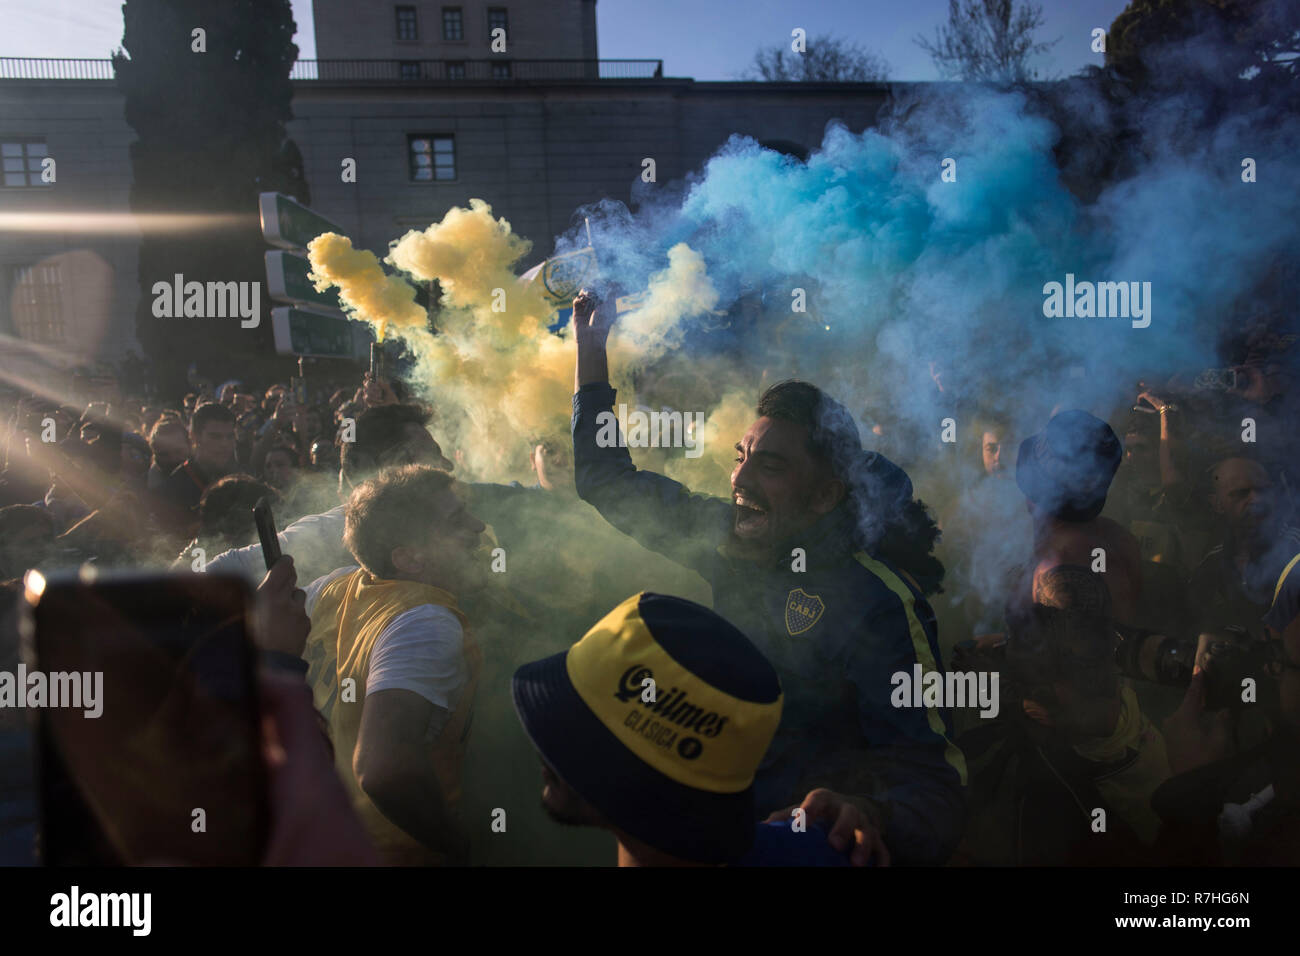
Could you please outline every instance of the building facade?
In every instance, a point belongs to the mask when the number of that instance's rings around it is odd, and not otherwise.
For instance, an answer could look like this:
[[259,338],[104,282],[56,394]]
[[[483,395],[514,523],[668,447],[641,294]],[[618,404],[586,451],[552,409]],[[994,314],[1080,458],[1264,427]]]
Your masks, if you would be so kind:
[[438,0],[412,0],[397,4],[378,4],[365,0],[313,0],[313,14],[318,58],[322,60],[376,59],[402,61],[446,61],[453,64],[490,58],[507,64],[512,60],[598,60],[595,0],[517,0],[512,3],[499,0],[459,0],[449,3]]
[[[296,63],[290,136],[301,150],[313,209],[344,227],[356,244],[385,256],[390,242],[479,197],[534,245],[520,271],[552,253],[555,239],[575,224],[576,210],[606,198],[634,205],[644,190],[669,189],[700,167],[732,135],[745,136],[798,156],[819,146],[828,122],[839,121],[855,132],[871,126],[890,93],[884,84],[705,82],[663,76],[659,61],[596,61],[593,0],[493,4],[468,2],[390,5],[334,0],[315,0],[317,40],[323,59]],[[137,276],[138,229],[120,229],[129,216],[132,131],[106,61],[0,61],[0,148],[5,162],[0,190],[0,361],[11,377],[40,376],[42,366],[117,360],[137,349],[133,329],[139,291]],[[475,59],[492,23],[505,22],[511,69],[507,74],[448,78],[448,67]],[[450,10],[459,10],[464,40],[447,41],[441,28]],[[656,183],[641,183],[645,159],[654,159]],[[416,12],[411,40],[397,39],[409,26],[408,6]],[[543,62],[527,54],[558,52],[567,56]],[[343,174],[347,159],[355,162],[355,180]],[[57,175],[42,179],[50,158]]]

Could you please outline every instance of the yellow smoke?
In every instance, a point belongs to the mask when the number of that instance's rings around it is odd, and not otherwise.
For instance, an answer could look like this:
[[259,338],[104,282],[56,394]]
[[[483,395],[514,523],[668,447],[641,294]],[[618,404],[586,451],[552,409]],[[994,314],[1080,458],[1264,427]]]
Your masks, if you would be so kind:
[[441,333],[470,332],[475,338],[485,338],[509,352],[525,339],[542,334],[551,309],[538,288],[524,286],[517,281],[513,266],[530,251],[533,243],[514,234],[510,224],[503,218],[493,220],[491,207],[481,199],[471,199],[469,209],[453,207],[442,220],[421,232],[412,230],[393,244],[386,262],[423,281],[437,280],[443,291],[443,314],[438,318]]
[[[472,199],[469,208],[452,208],[441,221],[396,240],[384,262],[421,281],[437,281],[444,292],[435,335],[428,334],[426,313],[414,302],[414,288],[402,279],[387,274],[374,254],[354,249],[346,238],[329,233],[315,239],[308,250],[317,287],[337,285],[340,298],[354,318],[373,324],[379,337],[388,332],[402,338],[417,360],[410,382],[435,408],[434,433],[467,479],[495,481],[526,478],[530,441],[567,434],[573,388],[574,348],[570,334],[560,337],[545,331],[553,310],[538,287],[520,283],[513,270],[532,247],[482,200]],[[680,321],[716,307],[719,298],[700,255],[682,243],[669,250],[667,267],[650,278],[646,302],[620,318],[610,342],[610,363],[620,401],[635,402],[628,375],[680,344]],[[713,485],[720,465],[730,472],[729,449],[736,436],[704,445]],[[724,415],[728,428],[735,415],[728,406]],[[694,458],[691,471],[706,474]],[[705,424],[706,434],[720,426]]]
[[719,295],[708,276],[706,266],[701,256],[684,243],[678,243],[668,251],[669,267],[649,277],[648,298],[639,308],[620,317],[618,324],[621,342],[643,362],[655,361],[666,349],[679,345],[681,338],[680,322],[683,318],[713,310],[718,303]]
[[697,438],[705,454],[695,458],[673,456],[664,463],[664,473],[684,484],[694,492],[724,496],[730,492],[730,476],[734,466],[734,446],[754,420],[755,395],[752,388],[728,391],[707,416]]
[[415,302],[415,288],[400,278],[390,276],[383,271],[376,256],[367,250],[354,249],[350,240],[335,233],[325,233],[312,240],[307,247],[312,270],[309,276],[317,290],[322,292],[332,285],[338,287],[340,298],[356,318],[366,321],[374,326],[377,338],[382,342],[390,324],[399,330],[422,328],[427,320],[424,310]]

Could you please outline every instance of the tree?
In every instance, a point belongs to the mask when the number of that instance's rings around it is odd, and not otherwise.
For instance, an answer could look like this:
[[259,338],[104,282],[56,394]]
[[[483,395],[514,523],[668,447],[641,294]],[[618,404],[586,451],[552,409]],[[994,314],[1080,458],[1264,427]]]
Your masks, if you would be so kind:
[[943,77],[973,82],[1019,83],[1039,78],[1028,62],[1031,58],[1047,51],[1059,41],[1037,42],[1033,34],[1045,23],[1041,6],[1019,0],[949,0],[948,23],[937,28],[933,41],[919,35],[913,41],[928,54]]
[[1291,81],[1300,76],[1300,5],[1291,0],[1132,0],[1111,25],[1107,41],[1107,64],[1121,75],[1140,84],[1158,78],[1149,76],[1146,62],[1153,51],[1197,37],[1212,42],[1217,65],[1227,81],[1243,75],[1263,74],[1266,80]]
[[826,35],[821,35],[808,40],[805,52],[796,52],[791,45],[777,45],[759,50],[755,55],[753,63],[742,76],[746,79],[776,82],[880,82],[887,78],[891,66],[883,58],[854,44]]
[[[293,90],[287,75],[299,52],[292,40],[296,27],[288,0],[128,0],[123,4],[124,36],[113,61],[126,119],[138,137],[130,146],[134,177],[130,205],[137,214],[189,214],[197,229],[183,233],[145,231],[140,246],[138,274],[141,294],[137,314],[137,335],[147,356],[155,363],[164,389],[184,388],[184,369],[192,362],[246,362],[273,357],[269,299],[265,295],[264,249],[257,216],[257,193],[277,189],[309,202],[299,150],[286,136]],[[239,318],[161,318],[154,316],[154,283],[171,282],[177,273],[187,282],[259,282],[261,322],[256,328],[243,328]],[[209,377],[226,376],[229,366],[207,370]]]

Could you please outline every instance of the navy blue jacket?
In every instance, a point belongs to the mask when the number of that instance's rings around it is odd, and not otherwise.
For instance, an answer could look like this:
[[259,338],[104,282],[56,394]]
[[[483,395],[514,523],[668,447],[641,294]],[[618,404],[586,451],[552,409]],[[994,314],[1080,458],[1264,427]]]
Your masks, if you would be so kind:
[[838,508],[790,544],[806,550],[806,571],[794,572],[788,548],[769,566],[727,555],[733,510],[729,500],[696,494],[665,476],[636,469],[626,448],[597,446],[598,414],[612,409],[616,392],[606,383],[583,385],[574,396],[572,421],[577,491],[613,525],[645,546],[697,570],[713,588],[714,609],[742,630],[770,660],[780,676],[785,698],[781,725],[756,778],[757,807],[764,813],[800,803],[809,790],[819,786],[872,799],[885,813],[884,839],[896,864],[943,864],[954,849],[964,827],[966,767],[961,751],[950,741],[950,716],[937,708],[894,708],[890,702],[895,672],[911,674],[918,661],[927,672],[941,669],[934,614],[920,592],[888,563],[855,548],[856,526],[845,507]]

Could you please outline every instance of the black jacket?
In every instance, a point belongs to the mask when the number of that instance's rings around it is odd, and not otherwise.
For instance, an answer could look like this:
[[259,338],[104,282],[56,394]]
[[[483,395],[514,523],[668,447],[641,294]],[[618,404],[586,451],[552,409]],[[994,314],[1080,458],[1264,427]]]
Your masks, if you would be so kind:
[[869,797],[886,812],[885,839],[895,863],[940,864],[953,852],[964,825],[965,760],[950,738],[949,714],[936,708],[891,706],[894,673],[911,674],[918,661],[926,671],[941,670],[935,616],[919,591],[896,568],[856,548],[856,523],[843,505],[799,537],[807,559],[806,571],[794,572],[789,554],[767,566],[730,557],[725,553],[734,508],[726,499],[697,495],[665,476],[636,469],[626,448],[597,445],[598,414],[613,408],[615,392],[605,383],[583,386],[574,397],[573,429],[577,491],[611,523],[644,545],[698,571],[712,587],[715,610],[742,630],[770,660],[780,676],[785,697],[781,725],[755,780],[759,811],[766,812],[801,802],[809,789],[818,786]]

